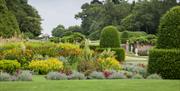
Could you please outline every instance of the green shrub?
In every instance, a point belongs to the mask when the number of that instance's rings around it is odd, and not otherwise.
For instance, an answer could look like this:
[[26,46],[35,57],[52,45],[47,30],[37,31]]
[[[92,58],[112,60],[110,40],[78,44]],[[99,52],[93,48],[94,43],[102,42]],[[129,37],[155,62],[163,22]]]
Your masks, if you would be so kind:
[[152,74],[148,76],[147,79],[162,79],[160,75],[156,74]]
[[125,32],[122,32],[121,36],[120,40],[121,38],[121,43],[126,44],[126,43],[128,40],[129,36],[129,32],[127,31],[123,31]]
[[46,74],[51,71],[59,71],[63,69],[63,62],[62,62],[55,58],[50,58],[46,60],[32,60],[29,64],[29,66],[28,66],[30,70],[37,72],[40,74]]
[[167,48],[165,49],[172,48],[180,48],[180,6],[175,6],[177,7],[174,7],[168,11],[167,12],[161,19],[160,22],[158,33],[157,49],[158,48]]
[[142,75],[138,74],[137,74],[133,76],[132,79],[144,79]]
[[[124,61],[125,61],[125,50],[122,48],[111,48],[111,51],[115,51],[116,59],[121,62]],[[102,51],[107,50],[107,48],[97,48],[96,51],[100,52],[104,52]]]
[[48,40],[50,40],[50,42],[59,43],[61,41],[59,37],[52,37]]
[[96,70],[94,63],[91,61],[83,61],[79,62],[77,67],[78,71],[83,73],[87,76],[91,73]]
[[11,60],[17,60],[23,67],[26,63],[27,65],[29,61],[30,62],[32,58],[33,54],[31,50],[28,50],[28,49],[24,51],[22,49],[16,48],[12,48],[14,49],[11,49],[4,51],[4,59]]
[[119,33],[116,27],[112,26],[108,26],[104,28],[101,33],[100,42],[100,47],[103,48],[119,48],[120,46],[120,40]]
[[47,42],[38,42],[36,43],[32,42],[28,42],[30,43],[26,43],[26,49],[30,50],[34,53],[32,54],[36,54],[34,55],[38,54],[43,56],[47,56],[52,57],[58,56],[58,51],[61,50],[57,47],[59,46],[53,43]]
[[64,43],[66,42],[71,43],[77,42],[81,42],[85,40],[85,36],[83,34],[75,32],[75,33],[70,34],[72,35],[65,36],[61,38],[61,42],[65,42]]
[[180,79],[180,68],[179,70],[180,66],[180,50],[178,49],[152,49],[154,50],[150,50],[149,58],[148,73],[152,74],[155,73],[159,74],[161,75],[163,79]]
[[19,61],[13,60],[0,60],[0,70],[2,70],[9,73],[13,73],[14,72],[21,67],[20,63],[17,62]]

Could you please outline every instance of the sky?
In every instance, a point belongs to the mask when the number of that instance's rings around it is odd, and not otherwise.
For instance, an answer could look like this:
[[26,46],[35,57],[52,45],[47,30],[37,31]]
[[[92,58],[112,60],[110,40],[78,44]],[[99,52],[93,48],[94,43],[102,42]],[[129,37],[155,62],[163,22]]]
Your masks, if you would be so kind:
[[43,20],[42,23],[42,27],[43,29],[42,33],[45,34],[51,34],[52,29],[56,27],[57,25],[61,24],[65,26],[66,28],[73,25],[79,25],[81,24],[81,20],[76,20],[74,17],[74,15],[81,11],[81,5],[87,2],[89,2],[92,0],[51,0],[53,1],[49,0],[29,0],[29,4],[30,4],[34,7],[36,8]]
[[48,34],[51,35],[51,33],[52,29],[56,27],[57,25],[61,24],[65,26],[66,28],[70,26],[76,25],[80,25],[81,23],[81,19],[77,20],[74,18],[75,14],[76,14],[81,11],[81,7],[84,3],[92,1],[93,0],[28,0],[30,5],[31,5],[35,8],[36,8],[43,20],[41,25],[43,29],[42,33],[44,34]]

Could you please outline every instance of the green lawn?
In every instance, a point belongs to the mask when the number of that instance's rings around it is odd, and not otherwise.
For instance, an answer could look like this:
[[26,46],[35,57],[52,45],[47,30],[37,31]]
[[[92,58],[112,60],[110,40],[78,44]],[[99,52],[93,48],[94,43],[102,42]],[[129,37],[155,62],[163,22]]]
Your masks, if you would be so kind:
[[126,56],[125,61],[127,63],[141,63],[148,64],[148,56]]
[[0,82],[0,91],[180,91],[180,81],[176,80],[71,80],[53,81],[49,81],[45,80],[42,76],[35,76],[33,81],[31,82]]

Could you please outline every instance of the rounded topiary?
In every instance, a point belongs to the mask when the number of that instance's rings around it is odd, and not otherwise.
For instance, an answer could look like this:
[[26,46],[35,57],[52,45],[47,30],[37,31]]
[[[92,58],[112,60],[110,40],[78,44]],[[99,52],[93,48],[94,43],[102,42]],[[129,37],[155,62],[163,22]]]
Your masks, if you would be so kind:
[[163,48],[167,49],[171,48],[169,49],[174,48],[180,48],[180,6],[176,6],[174,7],[168,11],[167,12],[161,19],[160,22],[158,33],[158,38],[159,36],[157,43],[157,48]]
[[129,32],[127,31],[123,31],[121,35],[121,43],[125,44],[127,41],[129,37]]
[[120,40],[119,33],[116,27],[112,26],[108,26],[104,28],[101,33],[100,42],[100,47],[103,48],[116,48],[120,47]]

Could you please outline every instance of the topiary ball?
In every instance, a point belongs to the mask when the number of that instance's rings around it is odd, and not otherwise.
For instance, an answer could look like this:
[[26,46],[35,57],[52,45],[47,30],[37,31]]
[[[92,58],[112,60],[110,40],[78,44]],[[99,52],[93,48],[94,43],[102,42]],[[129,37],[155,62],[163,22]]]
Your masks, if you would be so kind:
[[117,28],[113,26],[108,26],[104,28],[101,33],[100,40],[100,47],[103,48],[119,48],[120,46],[120,40],[119,33]]
[[177,6],[172,8],[168,11],[167,12],[167,13],[161,18],[158,32],[158,38],[159,36],[157,43],[157,48],[169,49],[176,48],[180,48],[180,6]]

